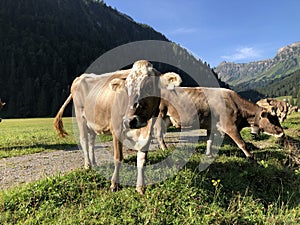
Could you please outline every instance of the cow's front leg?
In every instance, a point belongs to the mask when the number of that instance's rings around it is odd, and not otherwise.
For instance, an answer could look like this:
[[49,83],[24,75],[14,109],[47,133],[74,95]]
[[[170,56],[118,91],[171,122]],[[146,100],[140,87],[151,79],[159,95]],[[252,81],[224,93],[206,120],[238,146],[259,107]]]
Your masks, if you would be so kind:
[[147,151],[143,152],[144,151],[138,151],[137,156],[137,180],[136,189],[138,193],[142,195],[143,193],[142,186],[143,188],[144,182],[144,167],[147,157]]
[[110,188],[113,192],[114,191],[118,190],[119,186],[119,174],[121,163],[122,159],[123,161],[122,146],[122,142],[120,142],[113,134],[113,138],[114,156],[114,172],[111,180],[111,184]]
[[252,162],[255,162],[253,155],[246,149],[246,145],[237,129],[234,127],[232,128],[227,130],[226,133],[226,134],[230,136],[233,140],[244,153],[248,159]]

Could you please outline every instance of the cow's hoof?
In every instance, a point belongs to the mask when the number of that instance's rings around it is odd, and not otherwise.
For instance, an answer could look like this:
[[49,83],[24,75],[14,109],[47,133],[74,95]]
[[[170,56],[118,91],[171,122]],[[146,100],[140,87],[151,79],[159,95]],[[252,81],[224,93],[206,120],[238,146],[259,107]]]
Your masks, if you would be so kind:
[[259,139],[258,138],[258,134],[255,134],[251,133],[251,136],[253,140]]
[[84,169],[86,170],[90,170],[91,168],[92,167],[88,164],[89,165],[84,165]]
[[136,187],[136,191],[141,195],[145,194],[144,193],[142,189],[142,187]]
[[212,157],[213,159],[213,155],[211,154],[205,154],[207,158],[211,159]]
[[119,185],[114,185],[116,186],[111,186],[110,188],[111,192],[116,192],[120,190],[120,189]]
[[249,162],[252,164],[257,164],[257,163],[253,156],[248,156],[250,157],[247,157]]

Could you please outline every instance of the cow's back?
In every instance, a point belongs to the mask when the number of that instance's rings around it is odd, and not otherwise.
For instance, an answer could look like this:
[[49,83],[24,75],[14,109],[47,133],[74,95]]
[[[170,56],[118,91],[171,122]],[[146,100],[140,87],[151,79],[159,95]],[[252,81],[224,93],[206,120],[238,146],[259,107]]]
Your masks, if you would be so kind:
[[[243,108],[244,104],[249,102],[243,99],[236,93],[228,89],[220,88],[194,87],[177,87],[176,90],[177,94],[173,94],[173,97],[168,97],[179,104],[184,105],[181,107],[185,108],[185,113],[193,116],[195,112],[192,112],[191,109],[185,106],[187,99],[191,99],[194,104],[193,110],[195,110],[199,118],[199,124],[201,129],[206,129],[210,130],[212,125],[214,126],[217,123],[221,123],[225,126],[227,121],[234,123],[239,122],[236,120],[240,119],[239,115],[242,114]],[[171,104],[170,108],[174,111],[176,110],[175,106]],[[184,95],[182,94],[178,94],[179,90],[184,91]],[[186,118],[188,115],[185,115]]]
[[117,78],[125,78],[131,70],[125,70],[101,75],[89,74],[84,74],[79,77],[73,82],[71,90],[72,92],[74,104],[77,109],[77,112],[82,114],[82,116],[87,122],[88,127],[93,129],[98,133],[106,133],[110,131],[111,112],[112,106],[115,100],[116,92],[111,89],[109,84],[112,79]]

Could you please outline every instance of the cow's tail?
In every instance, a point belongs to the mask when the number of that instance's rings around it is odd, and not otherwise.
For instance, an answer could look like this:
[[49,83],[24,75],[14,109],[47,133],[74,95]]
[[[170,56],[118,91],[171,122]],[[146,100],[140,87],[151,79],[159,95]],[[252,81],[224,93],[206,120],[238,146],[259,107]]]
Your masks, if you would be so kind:
[[64,130],[62,118],[63,114],[64,111],[69,102],[72,100],[72,95],[71,93],[59,110],[54,120],[54,127],[60,137],[65,137],[69,134]]

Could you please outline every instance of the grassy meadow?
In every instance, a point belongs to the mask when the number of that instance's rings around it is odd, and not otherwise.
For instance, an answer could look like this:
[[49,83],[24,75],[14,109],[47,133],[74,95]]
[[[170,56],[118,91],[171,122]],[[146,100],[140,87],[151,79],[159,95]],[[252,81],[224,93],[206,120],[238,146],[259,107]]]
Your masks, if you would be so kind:
[[[110,181],[94,170],[87,170],[80,169],[63,176],[50,177],[30,184],[0,192],[0,224],[300,224],[300,167],[294,160],[299,157],[300,133],[300,113],[293,113],[283,124],[287,136],[285,140],[281,141],[263,134],[254,140],[249,133],[249,129],[243,129],[242,135],[246,142],[248,147],[257,160],[257,164],[250,164],[243,154],[232,141],[226,138],[219,152],[219,156],[205,171],[199,172],[198,166],[206,146],[202,142],[197,145],[196,151],[182,170],[175,175],[162,182],[147,186],[143,196],[137,194],[134,187],[124,186],[117,192],[109,192]],[[0,125],[0,157],[8,157],[42,151],[50,151],[54,149],[63,149],[77,145],[73,135],[65,139],[58,138],[52,127],[52,119],[25,119],[23,120],[4,120]],[[165,158],[172,150],[166,152],[159,150],[149,153],[148,164],[154,163]],[[64,120],[67,131],[72,131],[72,120],[68,118]],[[125,161],[135,163],[135,155],[129,155]]]

